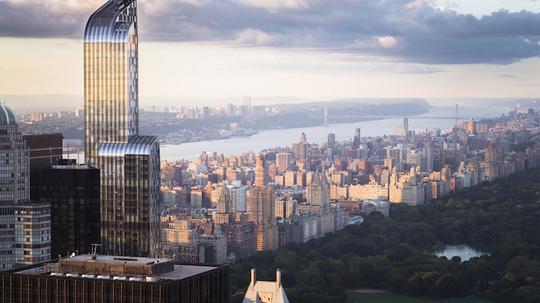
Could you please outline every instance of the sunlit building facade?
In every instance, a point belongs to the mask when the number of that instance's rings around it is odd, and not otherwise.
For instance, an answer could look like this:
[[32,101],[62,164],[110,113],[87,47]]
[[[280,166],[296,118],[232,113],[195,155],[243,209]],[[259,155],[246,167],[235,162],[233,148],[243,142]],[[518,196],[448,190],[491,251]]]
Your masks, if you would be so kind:
[[138,57],[137,1],[133,0],[110,0],[95,12],[90,18],[86,27],[84,48],[85,80],[85,152],[87,164],[100,169],[101,239],[103,252],[114,255],[137,256],[158,256],[161,250],[160,231],[160,202],[159,145],[156,136],[139,136],[138,130]]

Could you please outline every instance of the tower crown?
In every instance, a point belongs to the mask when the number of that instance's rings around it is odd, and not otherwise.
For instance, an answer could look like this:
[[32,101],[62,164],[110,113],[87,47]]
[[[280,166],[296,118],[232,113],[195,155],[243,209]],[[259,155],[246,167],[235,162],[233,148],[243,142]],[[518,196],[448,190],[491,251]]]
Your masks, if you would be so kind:
[[17,124],[17,120],[16,116],[10,108],[3,104],[0,104],[0,125],[15,125]]

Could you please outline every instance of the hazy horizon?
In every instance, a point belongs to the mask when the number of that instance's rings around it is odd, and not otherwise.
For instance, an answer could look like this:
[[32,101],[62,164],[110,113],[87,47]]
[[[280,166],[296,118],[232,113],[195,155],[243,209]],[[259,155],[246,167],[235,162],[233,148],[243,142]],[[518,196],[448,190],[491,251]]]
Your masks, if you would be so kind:
[[[276,97],[262,97],[250,96],[252,100],[252,104],[256,106],[268,105],[299,104],[317,102],[350,101],[362,102],[369,101],[385,102],[386,101],[402,101],[415,99],[424,100],[434,107],[452,107],[457,104],[462,107],[467,108],[486,108],[492,106],[505,106],[503,107],[515,106],[521,103],[530,104],[536,104],[537,101],[540,102],[540,98],[513,97],[491,98],[467,97],[445,98],[425,98],[419,97],[401,98],[366,97],[350,98],[346,97],[326,98]],[[83,96],[71,94],[47,94],[43,95],[0,95],[0,101],[17,112],[17,114],[27,114],[33,112],[41,112],[72,111],[83,106]],[[201,107],[205,106],[216,107],[222,107],[228,104],[242,105],[244,96],[213,98],[196,97],[192,98],[186,97],[175,98],[171,97],[140,97],[140,107],[144,110],[150,110],[154,105],[159,112],[165,107]]]

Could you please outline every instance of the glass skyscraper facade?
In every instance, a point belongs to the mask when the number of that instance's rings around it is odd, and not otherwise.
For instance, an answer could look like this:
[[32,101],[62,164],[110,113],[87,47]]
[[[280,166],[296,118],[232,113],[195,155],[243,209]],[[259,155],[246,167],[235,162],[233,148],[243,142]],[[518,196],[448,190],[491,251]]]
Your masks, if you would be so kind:
[[101,231],[102,252],[115,255],[153,257],[159,255],[161,250],[160,225],[160,204],[159,145],[156,136],[140,136],[138,130],[138,57],[137,2],[133,0],[109,0],[90,17],[86,28],[84,49],[85,79],[85,146],[86,164],[100,169]]

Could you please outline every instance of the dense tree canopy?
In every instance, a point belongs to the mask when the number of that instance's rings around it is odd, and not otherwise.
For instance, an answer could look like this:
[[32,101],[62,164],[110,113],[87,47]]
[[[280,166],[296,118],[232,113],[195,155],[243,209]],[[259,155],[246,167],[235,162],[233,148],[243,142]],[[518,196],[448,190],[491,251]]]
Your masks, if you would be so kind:
[[[249,283],[249,268],[256,267],[260,278],[273,279],[276,268],[281,268],[285,285],[291,302],[299,303],[346,302],[346,290],[366,287],[384,289],[413,296],[440,298],[464,296],[474,294],[488,297],[498,302],[540,302],[540,183],[540,170],[529,170],[492,183],[484,183],[478,186],[446,197],[422,206],[392,205],[390,219],[374,212],[361,225],[349,226],[344,230],[303,245],[292,244],[277,251],[261,253],[231,267],[232,288],[234,292],[233,301],[243,297],[243,291]],[[436,247],[452,244],[465,244],[491,254],[463,262],[458,258],[437,257],[432,253]]]

